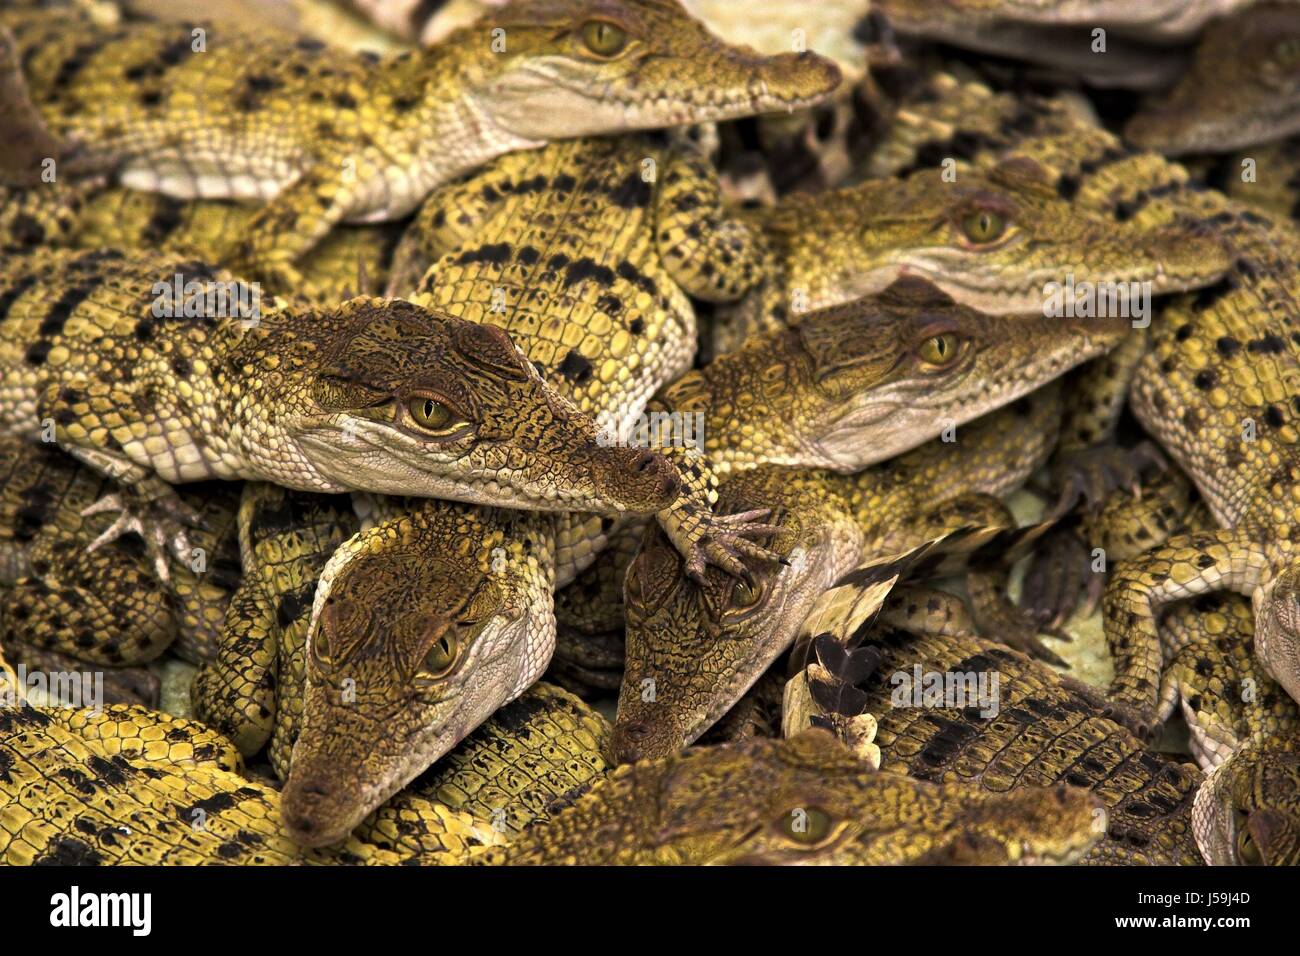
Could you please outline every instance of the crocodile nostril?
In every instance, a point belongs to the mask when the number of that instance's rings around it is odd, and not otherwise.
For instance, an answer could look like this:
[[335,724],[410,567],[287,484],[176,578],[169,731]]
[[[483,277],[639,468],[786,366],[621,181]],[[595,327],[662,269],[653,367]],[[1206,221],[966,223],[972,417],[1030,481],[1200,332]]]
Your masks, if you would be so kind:
[[637,722],[626,725],[623,729],[625,735],[634,740],[639,741],[645,740],[650,734],[650,728],[644,723]]
[[651,735],[651,729],[647,724],[640,722],[633,722],[617,728],[615,736],[614,747],[616,759],[621,763],[629,763],[638,761],[642,758],[644,751],[643,744]]

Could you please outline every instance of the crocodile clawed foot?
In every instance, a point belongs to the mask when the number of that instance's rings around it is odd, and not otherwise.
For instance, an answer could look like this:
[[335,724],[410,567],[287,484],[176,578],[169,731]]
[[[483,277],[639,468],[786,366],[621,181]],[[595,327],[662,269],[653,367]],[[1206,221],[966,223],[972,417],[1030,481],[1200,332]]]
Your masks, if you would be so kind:
[[758,509],[730,515],[713,515],[704,534],[690,545],[690,552],[686,557],[686,575],[698,584],[703,584],[708,566],[716,566],[731,576],[744,580],[751,580],[751,575],[742,558],[763,562],[780,563],[784,556],[750,539],[774,536],[782,530],[779,526],[761,522],[771,514],[770,509]]
[[147,552],[153,563],[158,579],[164,583],[170,583],[169,551],[177,561],[188,562],[192,553],[187,528],[203,526],[201,515],[186,504],[169,488],[162,486],[166,491],[133,490],[110,493],[84,509],[80,515],[87,516],[108,512],[117,512],[117,518],[86,549],[92,552],[128,533],[136,533],[144,540]]
[[1131,731],[1143,743],[1151,743],[1159,725],[1153,714],[1145,709],[1126,703],[1110,700],[1106,704],[1105,716]]
[[1057,629],[1078,612],[1090,614],[1100,599],[1105,581],[1105,574],[1093,571],[1085,543],[1073,529],[1063,528],[1054,530],[1044,537],[1036,549],[1024,577],[1019,602],[1020,607],[1041,627]]
[[1119,489],[1127,489],[1135,497],[1141,497],[1141,481],[1143,474],[1149,471],[1162,471],[1168,467],[1168,460],[1152,442],[1144,441],[1131,449],[1109,444],[1096,445],[1069,453],[1053,468],[1054,483],[1060,488],[1057,503],[1046,517],[1056,521],[1082,504],[1093,511],[1099,510],[1111,493]]

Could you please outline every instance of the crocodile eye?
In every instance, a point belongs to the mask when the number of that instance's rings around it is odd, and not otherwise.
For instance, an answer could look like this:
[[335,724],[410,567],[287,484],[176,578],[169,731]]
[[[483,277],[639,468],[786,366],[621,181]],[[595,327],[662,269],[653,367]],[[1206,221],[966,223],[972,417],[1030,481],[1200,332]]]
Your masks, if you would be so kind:
[[330,649],[329,642],[325,635],[324,630],[320,629],[312,639],[312,653],[316,660],[322,665],[328,667],[330,663]]
[[956,335],[952,333],[944,333],[931,336],[923,341],[918,349],[918,355],[926,364],[940,368],[946,367],[956,360],[960,350],[960,344]]
[[961,230],[972,243],[985,244],[991,243],[1002,237],[1006,230],[1007,224],[1005,217],[999,213],[988,210],[976,210],[967,214],[961,221]]
[[433,645],[424,658],[423,669],[429,675],[436,677],[441,676],[449,670],[456,660],[459,643],[456,633],[451,629],[447,629]]
[[601,57],[614,57],[626,48],[629,38],[627,32],[615,24],[601,20],[593,20],[587,22],[582,29],[583,42],[589,51]]
[[1259,866],[1263,864],[1263,858],[1259,848],[1247,826],[1248,814],[1237,810],[1235,814],[1236,820],[1236,846],[1238,858],[1243,865]]
[[797,843],[807,846],[814,846],[823,842],[830,836],[832,829],[832,820],[828,813],[816,808],[795,808],[781,816],[779,829],[785,837]]
[[444,405],[436,400],[428,397],[417,397],[411,399],[407,404],[407,410],[414,424],[421,429],[435,432],[444,430],[453,421],[454,417],[450,410]]
[[734,584],[731,597],[731,603],[733,607],[746,608],[754,606],[759,600],[759,591],[749,582],[739,578]]
[[1290,66],[1300,59],[1300,41],[1293,37],[1286,37],[1275,45],[1273,53],[1276,60]]

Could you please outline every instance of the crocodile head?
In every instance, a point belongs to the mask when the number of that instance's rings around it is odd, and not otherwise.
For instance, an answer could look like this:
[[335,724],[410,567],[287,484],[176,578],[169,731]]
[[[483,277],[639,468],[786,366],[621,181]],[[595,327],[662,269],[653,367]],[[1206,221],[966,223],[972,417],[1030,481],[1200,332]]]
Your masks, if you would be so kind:
[[1204,780],[1196,794],[1192,816],[1197,845],[1209,865],[1300,865],[1300,747],[1294,739],[1264,736],[1247,741]]
[[677,497],[677,469],[662,456],[637,448],[607,447],[595,423],[545,382],[503,330],[430,312],[399,300],[358,299],[345,303],[336,312],[308,314],[297,324],[304,340],[297,352],[282,357],[283,339],[275,329],[246,346],[244,362],[268,369],[256,390],[248,389],[243,398],[252,405],[267,404],[269,390],[288,393],[280,406],[292,409],[277,422],[294,446],[297,458],[337,489],[442,498],[521,509],[557,511],[574,509],[608,513],[654,513]]
[[757,338],[664,390],[658,403],[673,411],[701,410],[707,417],[705,435],[709,453],[724,460],[731,450],[759,451],[764,462],[801,467],[824,467],[846,474],[896,455],[1029,393],[1077,364],[1110,351],[1131,329],[1131,321],[1120,316],[1093,318],[987,314],[961,305],[928,281],[904,277],[879,294],[807,315],[793,331]]
[[624,588],[626,614],[624,679],[621,687],[612,747],[617,759],[623,762],[671,755],[694,741],[732,707],[790,645],[815,599],[856,563],[863,542],[851,509],[833,490],[811,478],[781,468],[763,467],[729,477],[719,489],[718,514],[768,507],[782,530],[771,546],[785,557],[780,565],[755,564],[746,581],[709,568],[702,585],[687,577],[683,560],[665,534],[657,527],[649,528],[639,553],[628,568]]
[[1014,156],[985,171],[954,168],[955,181],[946,182],[940,169],[919,170],[900,182],[868,182],[860,186],[781,203],[773,213],[759,214],[785,262],[792,307],[820,308],[881,290],[901,274],[927,278],[962,303],[988,312],[1052,314],[1081,283],[1106,283],[1094,301],[1127,317],[1146,296],[1182,291],[1216,282],[1231,264],[1227,251],[1217,239],[1181,228],[1148,226],[1093,216],[1063,199],[1047,170],[1029,157]]
[[432,501],[419,510],[384,521],[350,539],[332,556],[318,584],[307,642],[307,682],[301,728],[293,750],[282,802],[284,821],[295,841],[311,847],[342,840],[366,816],[541,676],[554,639],[551,578],[535,552],[545,531],[539,519],[488,513]]
[[1070,863],[1080,858],[1102,835],[1094,820],[1099,800],[1077,788],[1024,788],[1008,793],[993,793],[958,784],[937,784],[871,768],[823,729],[812,729],[787,740],[760,739],[693,749],[682,754],[620,767],[563,811],[526,831],[501,853],[504,863],[532,863],[561,859],[581,864],[779,865],[850,865]]
[[1300,701],[1300,564],[1292,564],[1283,569],[1270,581],[1255,592],[1253,600],[1256,615],[1255,652],[1268,673],[1294,700]]
[[472,62],[461,67],[460,81],[466,84],[478,109],[505,133],[532,142],[722,120],[807,107],[821,101],[840,84],[840,71],[832,62],[809,52],[769,56],[719,40],[674,0],[517,0],[447,39],[439,48],[471,50]]
[[1126,124],[1125,137],[1136,145],[1174,155],[1198,152],[1224,152],[1286,137],[1300,132],[1300,10],[1285,5],[1263,4],[1219,22],[1206,31],[1190,68],[1169,92],[1153,100]]

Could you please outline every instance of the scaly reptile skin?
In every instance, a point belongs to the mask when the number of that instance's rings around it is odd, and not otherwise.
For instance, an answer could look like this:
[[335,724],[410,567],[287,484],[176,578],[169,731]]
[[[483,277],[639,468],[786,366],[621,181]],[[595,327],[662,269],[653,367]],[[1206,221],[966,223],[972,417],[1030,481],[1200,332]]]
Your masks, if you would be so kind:
[[308,629],[292,649],[306,659],[304,681],[279,686],[280,699],[292,699],[303,711],[283,794],[285,821],[296,838],[307,845],[321,845],[342,837],[368,812],[436,761],[504,704],[518,696],[541,676],[553,652],[555,629],[552,596],[556,585],[553,523],[550,518],[431,502],[415,511],[405,510],[354,536],[335,552],[320,575]]
[[1076,386],[1082,402],[1063,430],[1062,447],[1079,450],[1111,434],[1127,397],[1140,423],[1191,477],[1223,530],[1173,538],[1163,547],[1114,569],[1103,603],[1116,674],[1111,696],[1129,709],[1124,721],[1143,733],[1155,723],[1161,660],[1156,622],[1160,607],[1168,602],[1216,590],[1236,590],[1254,597],[1257,626],[1256,650],[1269,674],[1294,697],[1300,696],[1300,626],[1290,542],[1300,488],[1294,461],[1295,414],[1290,398],[1300,371],[1300,310],[1295,309],[1300,236],[1290,226],[1235,204],[1217,192],[1189,187],[1185,170],[1152,154],[1133,154],[1109,135],[1074,118],[1058,104],[1033,98],[1012,99],[944,80],[931,88],[936,94],[910,108],[888,155],[941,155],[951,147],[988,161],[1012,148],[1057,169],[1057,189],[1074,197],[1075,204],[1151,229],[1177,222],[1217,237],[1234,261],[1220,284],[1166,301],[1153,315],[1150,330],[1138,331]]
[[582,865],[821,864],[986,864],[1073,863],[1100,837],[1092,822],[1099,803],[1082,792],[1068,788],[993,795],[967,787],[928,784],[897,774],[880,772],[853,755],[826,732],[818,729],[785,741],[756,739],[694,750],[678,755],[618,768],[563,812],[524,833],[507,847],[490,849],[472,858],[476,862],[521,864],[566,863]]
[[[182,200],[163,194],[116,188],[96,191],[84,200],[71,228],[69,243],[76,248],[160,248],[176,251],[185,249],[204,261],[219,263],[230,236],[244,234],[258,213],[256,207],[217,200]],[[384,223],[373,225],[338,225],[298,261],[304,282],[292,292],[319,305],[330,305],[360,295],[375,294],[384,288],[389,259],[400,233],[395,224]]]
[[[0,711],[0,861],[7,863],[191,865],[305,864],[312,865],[491,863],[551,864],[648,863],[1070,863],[1095,842],[1095,799],[1067,787],[1001,796],[878,773],[820,730],[791,741],[768,740],[697,750],[688,757],[619,769],[607,780],[588,742],[601,731],[601,719],[570,696],[541,686],[497,716],[461,748],[463,762],[436,779],[437,792],[491,811],[491,822],[407,790],[374,813],[354,835],[329,848],[303,849],[292,842],[278,819],[279,794],[264,784],[242,777],[234,748],[201,725],[136,708],[114,707],[102,714],[21,707]],[[498,848],[525,820],[530,824],[507,848]],[[588,796],[573,798],[591,783]]]
[[939,169],[920,169],[900,180],[868,180],[859,185],[810,196],[792,195],[771,209],[751,212],[772,250],[763,287],[723,314],[713,332],[717,351],[733,350],[755,329],[779,328],[798,323],[803,313],[882,289],[903,272],[928,279],[962,304],[994,313],[1022,312],[1043,315],[1046,284],[1073,276],[1076,282],[1150,282],[1154,294],[1198,288],[1219,279],[1231,262],[1216,240],[1174,225],[1110,221],[1062,197],[1052,182],[1052,171],[1032,158],[1017,157],[985,169],[957,168],[955,181],[946,181]]
[[[35,439],[52,426],[59,443],[85,462],[119,480],[121,499],[143,500],[149,526],[123,508],[123,526],[140,528],[166,575],[165,545],[186,561],[182,508],[166,482],[243,478],[267,480],[309,491],[336,492],[352,489],[449,497],[511,507],[656,512],[678,491],[674,468],[660,457],[638,449],[600,448],[596,426],[545,384],[502,331],[440,316],[405,302],[362,298],[326,310],[269,306],[254,319],[214,317],[212,289],[246,289],[227,273],[214,272],[200,262],[150,253],[90,252],[49,251],[9,257],[0,307],[0,431]],[[203,283],[212,301],[185,300],[202,314],[186,318],[168,296],[175,280]]]
[[411,784],[406,791],[491,823],[496,831],[511,837],[548,818],[606,775],[611,767],[608,757],[611,726],[607,720],[572,694],[539,681],[516,700],[500,708],[461,743]]
[[1222,152],[1268,142],[1300,132],[1300,89],[1295,82],[1300,66],[1300,11],[1293,4],[1264,2],[1217,21],[1206,29],[1190,67],[1171,90],[1152,99],[1125,125],[1124,137],[1138,146],[1173,155],[1200,152]]
[[1295,739],[1300,731],[1300,706],[1265,673],[1253,653],[1254,618],[1248,602],[1236,594],[1210,594],[1177,604],[1163,617],[1160,630],[1166,664],[1161,687],[1161,719],[1178,706],[1190,730],[1191,752],[1203,770],[1212,770],[1254,738]]
[[282,37],[244,34],[233,28],[141,23],[109,29],[47,11],[6,13],[0,22],[13,30],[35,104],[52,133],[70,143],[62,164],[69,169],[116,171],[127,186],[178,196],[260,200],[266,204],[234,249],[232,265],[287,294],[301,283],[293,263],[340,221],[382,221],[411,212],[431,189],[505,152],[539,146],[551,139],[716,120],[797,108],[820,100],[839,84],[839,69],[812,54],[763,57],[718,41],[671,0],[519,0],[448,38],[433,50],[380,57],[339,51],[305,38],[286,48]]
[[242,776],[240,756],[225,739],[200,724],[132,707],[110,707],[101,715],[59,709],[13,708],[0,711],[0,765],[7,771],[0,783],[0,860],[6,863],[275,864],[375,864],[459,862],[477,847],[494,844],[549,814],[556,806],[603,775],[606,765],[599,751],[610,730],[602,717],[566,693],[540,684],[487,721],[438,770],[370,815],[353,835],[326,849],[306,850],[296,844],[280,820],[280,795],[267,785]]
[[[676,557],[659,541],[649,538],[629,568],[625,588],[627,602],[627,659],[615,730],[615,753],[622,761],[664,755],[688,745],[730,709],[791,643],[813,602],[842,575],[868,560],[903,551],[955,529],[1015,527],[999,497],[1014,489],[1048,458],[1054,443],[1060,401],[1051,387],[957,431],[955,443],[936,441],[853,477],[766,467],[738,475],[723,484],[723,504],[734,508],[770,507],[783,523],[778,541],[787,555],[786,564],[756,576],[753,584],[711,579],[703,589],[685,579]],[[981,594],[982,625],[996,635],[1034,647],[1034,630],[1008,616],[995,588]]]
[[[1106,864],[1196,864],[1203,861],[1198,846],[1212,830],[1225,826],[1235,839],[1244,822],[1249,833],[1259,832],[1269,817],[1285,825],[1273,827],[1279,838],[1264,858],[1283,863],[1280,851],[1295,852],[1284,843],[1300,821],[1300,803],[1294,779],[1283,776],[1254,791],[1254,804],[1238,800],[1216,808],[1204,805],[1204,778],[1191,766],[1146,749],[1133,734],[1105,716],[1105,702],[1094,689],[1058,675],[1016,653],[964,633],[961,625],[910,630],[889,626],[845,633],[830,605],[814,611],[816,634],[806,625],[795,652],[800,672],[787,688],[787,716],[794,698],[810,698],[813,722],[827,719],[834,725],[848,715],[873,715],[883,766],[927,780],[972,783],[996,793],[1020,792],[1064,783],[1087,788],[1105,803],[1105,838],[1092,849],[1084,862]],[[1258,739],[1221,767],[1222,780],[1247,785],[1254,775],[1251,753],[1259,752],[1263,765],[1280,770],[1295,764],[1294,744],[1284,737]],[[999,679],[996,695],[983,701],[915,698],[927,684],[909,685],[918,670],[943,677]],[[927,610],[913,617],[941,620],[942,596],[931,593]],[[796,734],[807,720],[786,721],[785,733]],[[832,606],[846,597],[833,592],[826,597]],[[1247,862],[1242,858],[1210,862]]]
[[[97,719],[76,711],[22,707],[0,711],[0,760],[7,769],[0,787],[0,859],[9,865],[54,864],[214,865],[311,863],[398,864],[416,857],[407,846],[401,853],[355,839],[329,850],[304,850],[293,843],[278,821],[278,795],[271,787],[238,774],[238,756],[224,739],[199,725],[138,708],[112,707]],[[418,829],[420,843],[438,839],[449,852],[464,852],[472,842],[480,844],[491,838],[467,818],[419,801],[406,816],[408,829]]]
[[33,667],[33,651],[55,652],[92,664],[116,668],[145,663],[170,648],[194,663],[212,656],[227,602],[240,577],[234,530],[235,494],[221,483],[187,490],[183,500],[201,516],[205,527],[195,530],[187,562],[176,567],[167,587],[158,582],[139,539],[122,536],[97,551],[86,550],[112,522],[106,514],[83,516],[82,512],[111,491],[110,482],[53,446],[7,436],[0,439],[0,595],[0,641],[8,647],[11,658]]
[[[710,300],[734,299],[759,282],[762,257],[759,237],[751,228],[723,217],[715,173],[693,152],[641,135],[612,139],[586,139],[552,145],[539,152],[505,157],[477,174],[432,195],[404,237],[395,262],[389,290],[436,311],[505,329],[547,381],[599,424],[614,443],[626,441],[652,393],[690,368],[696,345],[695,317],[687,294]],[[706,564],[719,564],[735,574],[744,572],[739,556],[758,552],[746,539],[763,530],[760,524],[712,519],[714,483],[703,462],[680,445],[664,443],[654,446],[676,463],[684,490],[659,519],[701,574]],[[575,516],[574,523],[580,529],[589,516]]]
[[1281,140],[1257,145],[1241,152],[1191,162],[1206,181],[1236,201],[1283,219],[1295,220],[1300,214],[1300,135]]
[[298,492],[265,483],[249,482],[244,487],[237,516],[244,578],[229,604],[215,659],[199,671],[190,687],[194,714],[226,735],[244,756],[252,756],[270,741],[270,760],[281,778],[287,773],[291,750],[299,728],[306,665],[304,651],[317,582],[331,554],[357,531],[358,523],[349,497]]
[[[448,749],[487,715],[541,675],[553,651],[554,624],[549,594],[557,574],[548,539],[535,525],[526,532],[549,579],[540,583],[504,561],[502,585],[541,593],[530,602],[531,621],[499,613],[493,625],[507,627],[507,637],[484,637],[459,622],[460,608],[446,603],[463,592],[476,594],[492,567],[456,566],[445,576],[457,586],[412,586],[412,564],[423,564],[441,581],[445,564],[428,558],[462,547],[463,531],[425,519],[384,521],[336,554],[317,591],[317,609],[335,600],[362,611],[319,613],[308,640],[312,648],[323,633],[326,655],[344,655],[310,679],[308,708],[322,714],[307,724],[320,728],[311,770],[301,770],[318,798],[303,797],[303,840],[332,839],[359,815]],[[1003,401],[1052,378],[1088,356],[1102,352],[1129,328],[1120,320],[1047,323],[1038,320],[983,316],[944,300],[902,297],[885,305],[867,300],[812,317],[796,331],[781,333],[777,357],[795,361],[774,366],[772,350],[754,349],[718,360],[739,367],[711,379],[723,400],[701,407],[735,409],[756,435],[778,419],[791,426],[784,440],[812,466],[826,460],[817,442],[835,428],[846,449],[854,434],[889,436],[903,446],[941,430],[946,419],[961,420],[984,402]],[[930,419],[892,418],[891,412],[922,390]],[[768,370],[777,370],[770,395],[745,399]],[[794,403],[779,384],[787,381],[806,391],[807,404]],[[350,679],[357,695],[351,705],[339,706],[341,682]],[[424,652],[442,655],[441,666],[421,670],[416,664]],[[295,790],[301,754],[295,752],[289,791]],[[476,625],[490,619],[490,609],[467,617]],[[756,448],[748,463],[761,462],[764,449]],[[791,404],[815,414],[790,415]],[[868,455],[881,450],[867,440]]]
[[1114,340],[1115,320],[1043,321],[1036,317],[987,315],[959,305],[923,279],[901,279],[879,294],[809,315],[794,329],[754,336],[745,346],[668,385],[650,404],[650,412],[704,421],[703,450],[711,473],[723,476],[767,463],[851,473],[905,451],[1022,396],[1089,355],[1104,352]]

